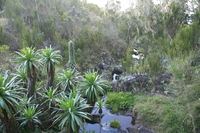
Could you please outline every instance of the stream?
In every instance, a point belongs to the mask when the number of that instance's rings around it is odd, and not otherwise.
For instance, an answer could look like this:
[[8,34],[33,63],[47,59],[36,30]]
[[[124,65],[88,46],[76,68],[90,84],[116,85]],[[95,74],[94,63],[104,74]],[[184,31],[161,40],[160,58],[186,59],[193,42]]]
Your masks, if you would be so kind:
[[[128,132],[126,128],[127,127],[128,127],[132,126],[131,121],[132,123],[132,118],[131,116],[127,116],[127,111],[120,111],[116,113],[112,113],[109,109],[103,109],[103,113],[102,114],[104,115],[102,119],[101,120],[102,127],[101,129],[101,133],[121,133],[121,130],[119,129],[112,128],[109,126],[110,122],[114,120],[115,119],[119,121],[121,125],[121,129],[126,130]],[[95,131],[95,133],[100,133],[100,127],[99,123],[92,124],[88,123],[85,124],[86,131]],[[98,114],[98,111],[97,113],[96,109],[95,107],[92,113],[93,114]]]

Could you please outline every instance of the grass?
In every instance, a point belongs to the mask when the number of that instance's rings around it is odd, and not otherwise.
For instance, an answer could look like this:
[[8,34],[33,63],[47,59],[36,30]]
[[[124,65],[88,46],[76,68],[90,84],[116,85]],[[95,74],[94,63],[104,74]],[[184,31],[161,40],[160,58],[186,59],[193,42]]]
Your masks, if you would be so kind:
[[135,97],[130,93],[126,92],[108,92],[107,96],[106,103],[108,106],[109,107],[115,112],[117,112],[119,110],[132,109],[134,105],[135,101]]
[[[138,103],[134,106],[133,111],[134,113],[137,112],[137,123],[142,123],[149,128],[153,129],[154,131],[158,133],[162,133],[163,131],[173,133],[181,133],[192,132],[193,128],[193,121],[189,114],[189,111],[186,105],[187,98],[185,97],[178,97],[174,98],[161,95],[156,95],[152,97],[149,96],[147,97],[143,95],[139,95],[141,96],[136,96],[136,103]],[[196,107],[196,112],[192,112],[197,116],[198,112],[200,112],[199,106],[198,106],[194,104]],[[199,119],[196,119],[196,123],[200,121]],[[190,107],[193,108],[193,106]]]
[[4,18],[0,18],[0,26],[2,26],[2,27],[7,25],[8,23],[8,19]]

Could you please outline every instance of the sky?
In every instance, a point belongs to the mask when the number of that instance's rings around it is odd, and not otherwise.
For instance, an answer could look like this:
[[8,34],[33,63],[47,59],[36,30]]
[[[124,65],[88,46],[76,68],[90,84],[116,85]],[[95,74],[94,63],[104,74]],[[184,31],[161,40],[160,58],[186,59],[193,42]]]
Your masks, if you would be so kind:
[[[105,7],[106,4],[108,0],[87,0],[88,3],[93,3],[99,6],[100,7]],[[132,1],[136,2],[138,0],[119,0],[121,3],[122,11],[126,10],[129,6],[130,1]],[[154,0],[154,3],[157,4],[158,4],[158,1],[160,0]]]
[[[88,3],[93,3],[99,6],[100,7],[105,7],[105,6],[107,2],[107,0],[87,0]],[[121,3],[122,10],[124,10],[129,7],[129,1],[131,0],[118,0],[122,2]]]

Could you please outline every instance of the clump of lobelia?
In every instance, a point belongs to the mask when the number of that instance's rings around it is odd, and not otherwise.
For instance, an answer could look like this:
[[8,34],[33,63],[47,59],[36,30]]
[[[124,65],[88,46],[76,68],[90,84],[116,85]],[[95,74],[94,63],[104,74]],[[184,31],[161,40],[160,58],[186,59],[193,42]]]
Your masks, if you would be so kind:
[[69,59],[68,64],[69,68],[73,70],[73,68],[74,70],[76,66],[74,54],[74,46],[73,41],[70,40],[68,44],[69,52]]

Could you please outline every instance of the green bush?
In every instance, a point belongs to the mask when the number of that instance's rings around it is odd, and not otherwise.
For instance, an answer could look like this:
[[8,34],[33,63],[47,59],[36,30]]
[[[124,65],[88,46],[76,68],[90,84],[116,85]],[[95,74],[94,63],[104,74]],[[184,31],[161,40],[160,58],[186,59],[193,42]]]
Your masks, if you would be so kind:
[[135,98],[131,93],[125,92],[118,92],[120,93],[114,92],[110,92],[107,94],[106,105],[107,103],[109,107],[114,111],[122,110],[126,109],[133,108],[135,102]]
[[161,54],[157,52],[156,52],[154,53],[153,53],[149,55],[148,56],[145,61],[146,61],[147,65],[146,63],[146,67],[144,67],[144,71],[150,74],[150,75],[154,75],[162,73],[163,69],[162,65]]
[[120,122],[116,120],[116,117],[112,122],[111,120],[110,127],[115,128],[116,128],[120,129],[121,127],[120,123],[118,123]]

